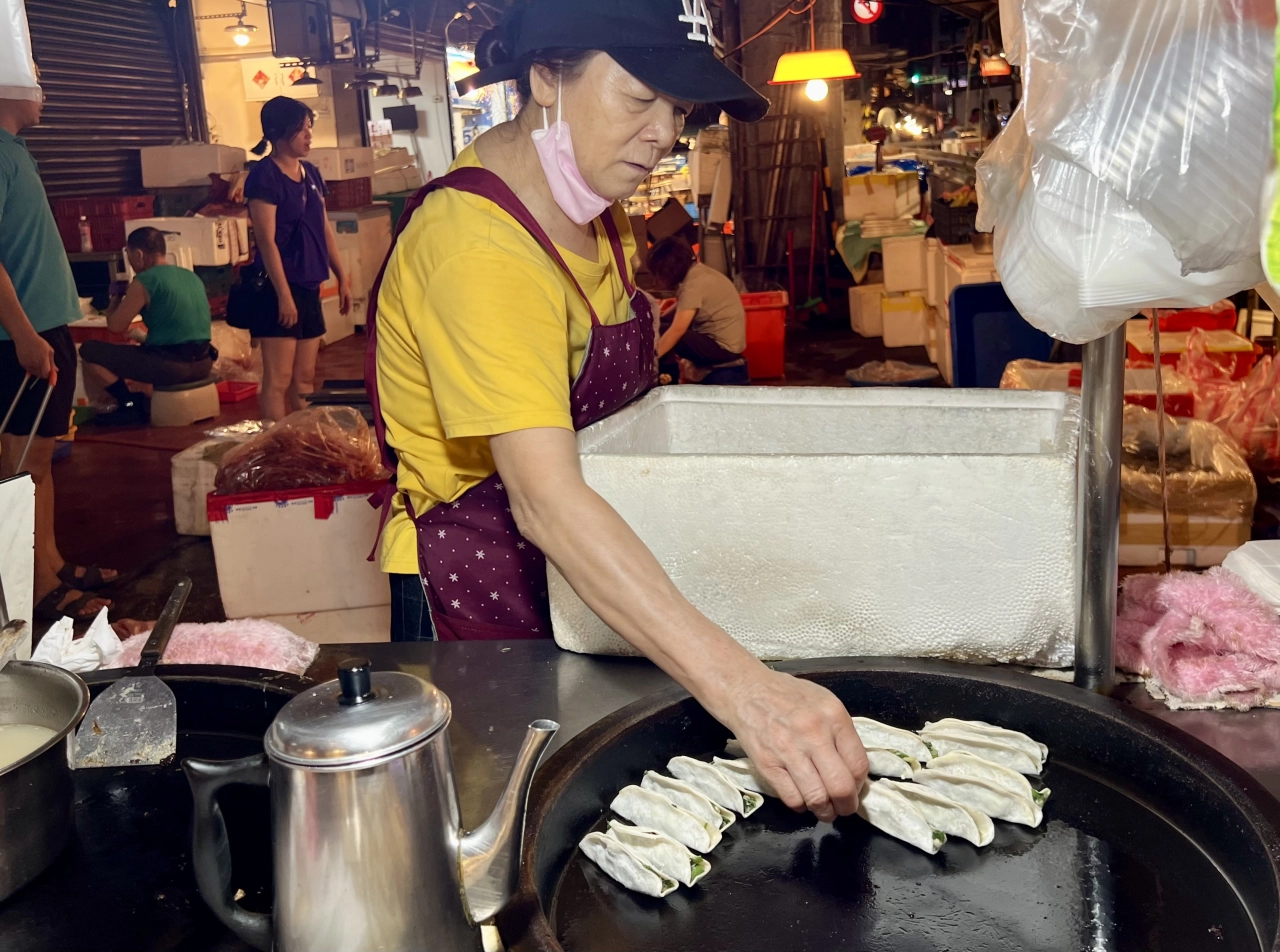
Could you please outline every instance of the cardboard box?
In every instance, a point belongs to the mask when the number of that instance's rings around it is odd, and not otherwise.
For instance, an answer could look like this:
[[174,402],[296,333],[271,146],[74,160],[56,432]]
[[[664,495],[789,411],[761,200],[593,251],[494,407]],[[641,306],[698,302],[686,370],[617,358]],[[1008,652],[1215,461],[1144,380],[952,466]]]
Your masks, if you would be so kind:
[[232,264],[238,247],[238,237],[233,237],[233,230],[238,228],[230,219],[193,217],[189,218],[154,218],[131,221],[126,224],[126,237],[134,231],[144,227],[153,227],[165,233],[168,251],[177,256],[182,248],[190,249],[191,263],[195,266],[209,267]]
[[[1232,518],[1220,515],[1180,512],[1170,512],[1171,561],[1174,565],[1195,568],[1202,568],[1221,564],[1227,555],[1250,540],[1251,520],[1247,517]],[[1164,562],[1163,520],[1161,512],[1122,503],[1121,511],[1119,564],[1127,566],[1153,566]]]
[[145,147],[140,149],[142,180],[145,188],[183,188],[210,185],[210,174],[234,174],[244,170],[247,155],[242,148],[218,144],[191,143],[180,145]]
[[374,150],[370,148],[313,148],[307,160],[316,166],[326,181],[335,181],[366,178],[372,179],[375,174]]

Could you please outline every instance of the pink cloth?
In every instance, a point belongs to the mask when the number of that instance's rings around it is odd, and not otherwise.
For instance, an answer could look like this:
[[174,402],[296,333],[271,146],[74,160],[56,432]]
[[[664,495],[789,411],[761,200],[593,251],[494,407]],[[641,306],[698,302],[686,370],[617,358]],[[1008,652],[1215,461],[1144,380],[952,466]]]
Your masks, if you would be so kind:
[[1229,571],[1217,567],[1203,574],[1180,572],[1167,576],[1145,575],[1130,577],[1124,584],[1116,631],[1116,665],[1155,681],[1168,693],[1181,700],[1196,703],[1224,703],[1244,711],[1280,693],[1280,621],[1272,608]]
[[[273,623],[256,619],[247,619],[221,623],[201,624],[179,624],[175,628],[162,660],[163,664],[242,666],[283,672],[302,676],[318,654],[318,645]],[[129,637],[123,644],[123,653],[108,668],[134,667],[139,663],[141,652],[150,632]]]

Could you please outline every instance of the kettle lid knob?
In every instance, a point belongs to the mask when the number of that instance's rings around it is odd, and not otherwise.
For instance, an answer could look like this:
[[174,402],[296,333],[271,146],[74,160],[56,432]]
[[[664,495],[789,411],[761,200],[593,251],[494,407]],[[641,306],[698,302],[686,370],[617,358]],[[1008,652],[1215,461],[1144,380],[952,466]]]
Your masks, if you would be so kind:
[[343,660],[338,667],[338,675],[341,691],[339,702],[345,706],[359,705],[373,699],[375,694],[372,688],[371,671],[371,663],[368,658],[357,657]]

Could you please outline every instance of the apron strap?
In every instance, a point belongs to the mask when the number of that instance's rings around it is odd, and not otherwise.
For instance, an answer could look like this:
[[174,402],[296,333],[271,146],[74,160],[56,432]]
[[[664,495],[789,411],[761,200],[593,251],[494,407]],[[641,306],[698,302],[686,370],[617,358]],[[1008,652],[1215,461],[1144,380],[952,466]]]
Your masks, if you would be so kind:
[[619,231],[611,210],[605,213],[602,217],[606,234],[608,238],[628,297],[631,298],[635,296],[637,289],[630,277],[630,262],[626,259],[624,248]]

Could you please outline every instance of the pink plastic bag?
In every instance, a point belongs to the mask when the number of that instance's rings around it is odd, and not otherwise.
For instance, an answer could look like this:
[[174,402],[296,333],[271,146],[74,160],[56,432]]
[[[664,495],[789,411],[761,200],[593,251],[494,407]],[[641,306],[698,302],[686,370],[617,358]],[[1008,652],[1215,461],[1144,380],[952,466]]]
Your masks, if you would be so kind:
[[1270,357],[1263,357],[1244,380],[1232,381],[1228,371],[1211,359],[1207,353],[1205,332],[1197,329],[1190,332],[1187,350],[1179,360],[1178,370],[1192,379],[1196,392],[1196,416],[1214,423],[1241,445],[1252,469],[1265,472],[1280,469],[1280,364]]

